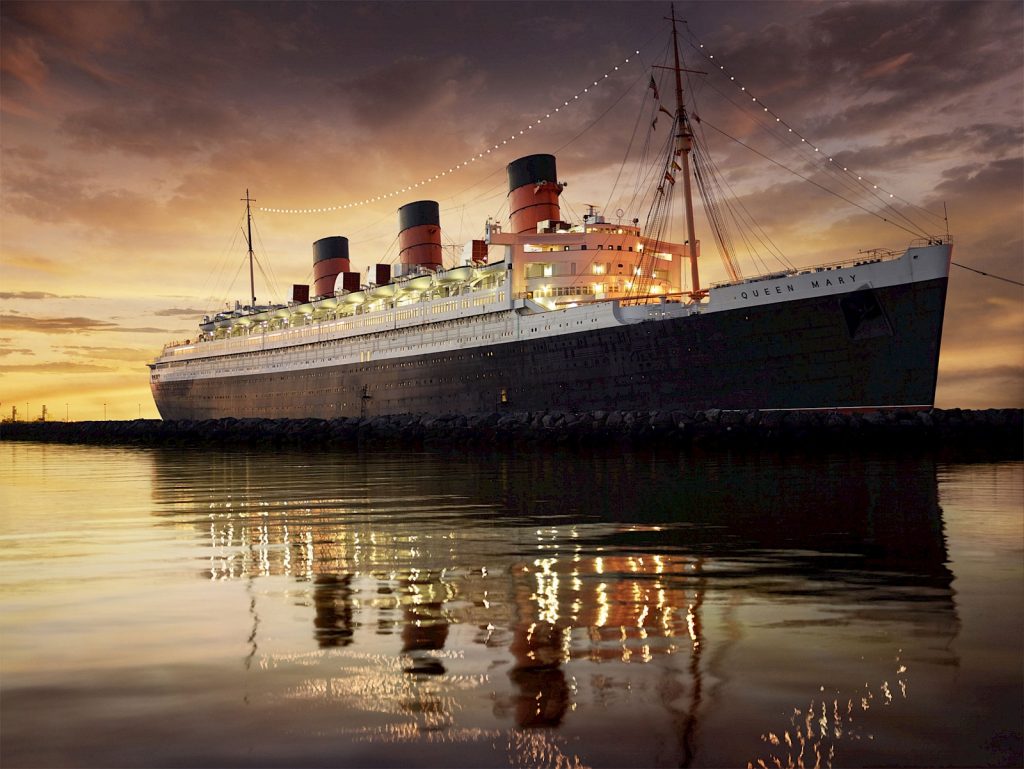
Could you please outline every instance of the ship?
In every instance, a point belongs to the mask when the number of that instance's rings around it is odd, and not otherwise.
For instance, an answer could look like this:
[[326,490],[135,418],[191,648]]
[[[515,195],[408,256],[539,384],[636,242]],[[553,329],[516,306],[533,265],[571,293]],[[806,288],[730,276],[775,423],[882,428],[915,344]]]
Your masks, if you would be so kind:
[[[860,251],[846,261],[743,277],[727,258],[728,281],[701,286],[691,182],[701,183],[694,125],[684,100],[678,34],[673,14],[674,80],[676,103],[669,142],[652,213],[641,228],[639,219],[612,221],[593,206],[575,223],[562,215],[556,157],[549,154],[530,154],[507,164],[509,220],[491,221],[445,265],[438,202],[418,199],[398,208],[398,261],[352,271],[348,238],[335,234],[313,242],[313,284],[293,286],[291,302],[258,306],[252,279],[251,200],[246,192],[251,302],[202,319],[194,339],[168,344],[150,365],[151,391],[162,418],[171,420],[231,418],[367,418],[405,414],[482,414],[548,411],[842,410],[933,408],[952,244],[948,235],[922,237],[900,250]],[[686,238],[681,244],[665,238],[664,201],[674,194],[683,196]]]

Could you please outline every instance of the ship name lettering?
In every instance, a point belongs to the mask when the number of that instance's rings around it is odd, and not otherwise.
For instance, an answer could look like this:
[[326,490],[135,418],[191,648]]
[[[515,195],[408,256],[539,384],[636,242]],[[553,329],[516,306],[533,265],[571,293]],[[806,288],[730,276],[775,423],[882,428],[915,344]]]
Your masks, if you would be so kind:
[[[756,298],[761,297],[761,290],[756,289],[749,293],[743,290],[740,294],[741,298],[745,299],[749,299],[751,295]],[[781,295],[784,289],[780,286],[774,286],[774,293]],[[787,284],[785,288],[787,292],[795,292],[795,287],[791,284]],[[764,295],[767,297],[770,293],[770,288],[764,288]]]
[[[820,288],[821,285],[819,280],[811,280],[811,288]],[[846,282],[842,276],[837,276],[837,283],[845,286]],[[833,286],[833,282],[828,277],[825,282],[825,286]],[[851,273],[849,276],[849,280],[851,283],[855,281],[855,274]]]

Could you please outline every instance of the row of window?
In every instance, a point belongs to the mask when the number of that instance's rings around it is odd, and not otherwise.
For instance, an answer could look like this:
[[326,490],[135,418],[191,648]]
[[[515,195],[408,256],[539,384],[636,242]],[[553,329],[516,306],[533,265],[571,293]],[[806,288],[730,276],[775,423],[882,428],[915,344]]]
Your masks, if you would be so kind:
[[[350,320],[337,319],[320,322],[311,321],[307,318],[304,325],[277,330],[267,333],[264,324],[258,328],[254,327],[239,335],[213,341],[209,344],[219,344],[219,349],[244,348],[249,349],[262,346],[265,337],[272,340],[301,338],[315,336],[325,330],[331,332],[344,332],[359,329],[370,329],[395,322],[397,316],[397,320],[409,320],[420,317],[424,317],[427,311],[426,305],[414,308],[388,312],[384,314],[369,314],[356,317]],[[492,291],[476,296],[471,300],[461,300],[462,308],[478,307],[505,300],[505,291]],[[437,314],[453,311],[460,305],[458,301],[451,301],[430,307],[431,314]]]
[[[233,374],[306,365],[337,362],[341,365],[348,356],[344,354],[311,358],[318,351],[327,352],[338,348],[339,340],[327,340],[286,349],[274,348],[256,351],[240,356],[236,355],[180,361],[167,364],[167,368],[196,367],[209,364],[215,366],[217,374]],[[478,323],[481,316],[446,320],[411,329],[391,329],[374,334],[372,348],[359,351],[359,362],[365,362],[373,359],[374,349],[378,353],[413,352],[434,345],[451,343],[450,331],[456,328]],[[458,333],[459,342],[478,343],[512,338],[514,334],[512,327],[506,323],[504,329],[474,334]],[[411,332],[419,334],[422,329],[430,329],[433,339],[418,339],[414,344],[388,345],[385,340],[408,337]]]

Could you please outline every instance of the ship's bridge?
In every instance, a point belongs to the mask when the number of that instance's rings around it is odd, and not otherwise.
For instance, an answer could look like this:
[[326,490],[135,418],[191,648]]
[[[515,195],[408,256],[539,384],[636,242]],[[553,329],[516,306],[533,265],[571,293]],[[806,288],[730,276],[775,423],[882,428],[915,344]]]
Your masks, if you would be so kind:
[[590,300],[674,294],[682,291],[682,262],[690,253],[690,245],[658,241],[645,236],[637,225],[608,222],[601,215],[588,215],[580,225],[550,219],[537,222],[536,232],[506,233],[495,230],[490,231],[488,245],[505,247],[504,258],[513,264],[513,290],[516,295],[526,295],[552,308]]

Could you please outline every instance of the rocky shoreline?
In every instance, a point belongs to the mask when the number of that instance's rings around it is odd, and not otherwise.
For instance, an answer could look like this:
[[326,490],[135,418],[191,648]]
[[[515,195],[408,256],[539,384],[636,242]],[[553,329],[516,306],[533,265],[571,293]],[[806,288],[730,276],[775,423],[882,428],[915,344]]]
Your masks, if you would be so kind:
[[8,422],[0,425],[0,439],[81,444],[193,447],[285,447],[335,449],[386,446],[414,448],[423,446],[486,447],[545,445],[594,446],[612,444],[755,448],[898,449],[902,450],[975,449],[1019,456],[1024,452],[1024,409],[898,411],[892,410],[852,413],[813,411],[732,411],[713,409],[695,412],[516,412],[469,416],[412,414],[363,418],[313,419],[223,419],[196,421],[145,420],[68,422]]

